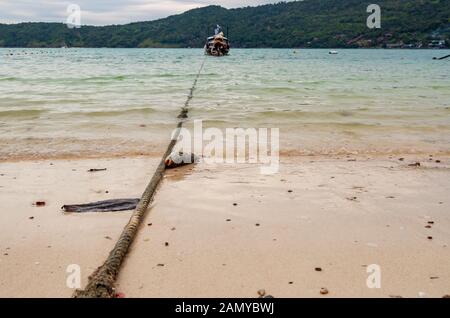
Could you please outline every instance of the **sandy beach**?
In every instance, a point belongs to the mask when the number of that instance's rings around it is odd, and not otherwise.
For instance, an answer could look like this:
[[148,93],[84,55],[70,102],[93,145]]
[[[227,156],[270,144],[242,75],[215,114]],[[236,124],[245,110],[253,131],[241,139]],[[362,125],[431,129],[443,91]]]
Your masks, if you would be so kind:
[[[354,299],[429,298],[450,298],[450,66],[450,1],[333,1],[329,0],[175,1],[20,1],[4,0],[0,2],[0,246],[0,301],[14,298],[12,310],[31,307],[17,305],[17,298],[32,299],[33,311],[39,310],[38,298],[71,299],[60,313],[97,310],[130,313],[122,299],[144,298],[145,312],[207,315],[245,313],[279,316],[292,311],[303,312],[309,303],[316,314],[324,310],[354,312]],[[407,310],[429,312],[440,304],[413,303],[401,301]],[[332,306],[316,306],[314,299],[349,298],[353,300],[333,302]],[[92,303],[92,298],[110,299],[121,307]],[[387,311],[377,302],[379,312],[393,312],[391,301]]]
[[[257,297],[260,289],[275,297],[439,297],[450,294],[450,224],[448,194],[450,190],[450,157],[432,157],[428,155],[402,156],[281,157],[280,173],[270,176],[260,175],[258,165],[209,165],[204,163],[171,171],[166,175],[119,275],[117,291],[128,297]],[[59,208],[64,204],[84,203],[115,198],[135,198],[140,196],[156,166],[159,158],[135,157],[131,158],[4,162],[0,164],[0,201],[2,207],[0,241],[0,297],[70,297],[74,291],[66,286],[67,268],[70,264],[80,264],[83,287],[87,282],[87,277],[103,262],[130,216],[130,212],[72,214],[63,213]],[[381,289],[367,288],[367,267],[373,264],[379,265],[381,272]],[[92,168],[104,168],[108,170],[94,173],[86,171]],[[32,204],[43,200],[47,204],[41,208]],[[321,287],[329,290],[327,295],[320,295]],[[420,161],[421,167],[409,166]]]

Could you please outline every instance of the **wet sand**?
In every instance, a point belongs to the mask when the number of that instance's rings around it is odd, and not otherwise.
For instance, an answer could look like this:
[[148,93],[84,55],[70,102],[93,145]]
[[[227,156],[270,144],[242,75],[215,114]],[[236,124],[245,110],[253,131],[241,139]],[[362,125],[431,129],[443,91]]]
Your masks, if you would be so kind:
[[[257,165],[200,165],[169,171],[125,262],[117,283],[117,291],[128,297],[257,297],[260,289],[275,297],[441,297],[450,293],[450,221],[448,195],[450,191],[450,157],[431,158],[424,156],[407,157],[401,162],[398,157],[283,157],[279,175],[262,176]],[[82,203],[106,199],[139,197],[156,166],[158,159],[135,158],[122,159],[22,162],[0,164],[0,201],[2,205],[0,241],[0,297],[69,297],[74,291],[66,287],[66,266],[79,263],[82,273],[82,286],[86,284],[87,277],[102,263],[130,216],[130,212],[94,214],[62,214],[59,206],[69,203]],[[366,267],[375,263],[381,267],[381,289],[368,289]],[[89,168],[108,168],[105,172],[87,173]],[[47,202],[46,207],[35,207],[31,203],[42,200]],[[328,295],[320,295],[321,288],[328,288]],[[418,161],[422,162],[420,167],[408,166]]]

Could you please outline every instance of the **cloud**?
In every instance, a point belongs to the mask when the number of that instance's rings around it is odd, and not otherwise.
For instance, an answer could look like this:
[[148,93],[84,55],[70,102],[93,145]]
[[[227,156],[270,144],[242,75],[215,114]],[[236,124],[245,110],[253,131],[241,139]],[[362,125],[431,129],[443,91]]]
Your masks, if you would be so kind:
[[57,0],[0,0],[0,23],[37,22],[65,22],[67,18],[67,7],[71,4],[76,4],[80,6],[81,10],[81,23],[84,25],[97,25],[122,24],[131,22],[152,20],[165,17],[174,14],[178,14],[188,10],[214,4],[230,8],[249,6],[271,3],[276,2],[273,0],[226,0],[221,1],[207,0],[164,0],[160,1],[154,0],[75,0],[71,1]]

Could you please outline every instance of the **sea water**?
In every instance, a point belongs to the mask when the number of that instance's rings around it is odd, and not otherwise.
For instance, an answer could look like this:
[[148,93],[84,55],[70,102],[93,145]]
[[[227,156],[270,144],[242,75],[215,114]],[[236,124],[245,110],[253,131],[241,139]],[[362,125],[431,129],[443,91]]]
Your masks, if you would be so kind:
[[201,49],[4,49],[0,50],[0,160],[10,160],[44,158],[142,155],[160,155],[168,140],[202,63],[206,59],[190,104],[188,126],[195,120],[203,120],[203,127],[232,128],[280,128],[280,151],[282,155],[346,154],[367,153],[450,153],[450,59],[438,61],[432,58],[449,54],[450,50],[359,50],[343,49],[336,55],[328,55],[328,50],[312,49],[233,49],[228,57],[205,57]]

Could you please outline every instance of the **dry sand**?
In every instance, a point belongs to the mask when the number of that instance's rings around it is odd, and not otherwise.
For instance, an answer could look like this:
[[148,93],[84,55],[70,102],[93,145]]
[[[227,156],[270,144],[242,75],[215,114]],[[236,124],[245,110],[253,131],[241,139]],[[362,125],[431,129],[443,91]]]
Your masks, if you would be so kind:
[[[419,296],[440,297],[450,293],[450,213],[449,205],[450,181],[450,158],[440,158],[440,164],[423,155],[399,161],[398,157],[358,158],[297,157],[283,158],[280,173],[272,176],[262,176],[257,165],[200,165],[168,172],[119,276],[117,289],[128,297],[258,297],[257,291],[261,289],[276,297],[387,297],[392,296],[415,297]],[[73,291],[66,287],[66,267],[71,264],[80,264],[82,271],[82,285],[86,284],[87,278],[103,261],[129,218],[130,212],[94,214],[62,214],[60,205],[107,199],[140,197],[155,168],[159,159],[132,158],[126,159],[23,162],[0,163],[0,297],[69,297]],[[368,289],[366,267],[377,263],[381,268],[381,289]],[[106,172],[88,173],[89,168],[108,168]],[[35,207],[31,203],[42,200],[47,202],[46,207]],[[320,295],[319,290],[324,287],[330,291],[327,296]],[[416,161],[422,161],[422,167],[409,167]]]
[[[62,205],[84,203],[115,198],[135,198],[140,196],[159,160],[151,159],[107,159],[101,160],[53,161],[0,163],[0,293],[0,297],[70,297],[73,291],[66,287],[67,269],[70,264],[80,264],[83,286],[87,281],[87,277],[104,261],[130,216],[130,212],[91,214],[64,214],[60,209]],[[108,168],[105,172],[90,173],[86,171],[92,168]],[[35,201],[45,201],[47,206],[41,207],[32,206]]]

